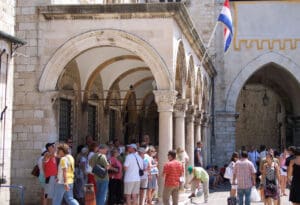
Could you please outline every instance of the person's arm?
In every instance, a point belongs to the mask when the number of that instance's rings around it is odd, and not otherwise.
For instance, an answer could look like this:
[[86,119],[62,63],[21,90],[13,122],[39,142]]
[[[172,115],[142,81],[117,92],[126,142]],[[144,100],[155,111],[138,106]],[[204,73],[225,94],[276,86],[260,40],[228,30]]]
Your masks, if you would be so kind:
[[262,173],[261,177],[262,175],[261,179],[261,182],[264,183],[265,182],[266,172],[266,166],[268,165],[264,164],[262,167],[261,175]]
[[290,185],[292,178],[293,170],[294,160],[291,160],[289,164],[288,170],[287,174],[288,172],[287,176],[288,182]]
[[70,188],[67,182],[67,168],[64,168],[62,169],[63,173],[64,187],[67,192],[68,190],[69,192]]
[[236,166],[233,167],[233,172],[232,185],[236,185],[236,184],[235,181],[236,183],[237,170]]
[[278,183],[278,187],[280,187],[280,173],[278,164],[275,164],[275,168],[276,174],[275,172],[276,176],[277,182]]

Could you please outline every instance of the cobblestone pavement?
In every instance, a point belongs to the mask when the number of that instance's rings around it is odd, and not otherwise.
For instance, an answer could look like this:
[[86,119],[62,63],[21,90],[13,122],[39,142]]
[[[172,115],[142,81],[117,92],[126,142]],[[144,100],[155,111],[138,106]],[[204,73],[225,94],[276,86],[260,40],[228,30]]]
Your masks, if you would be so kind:
[[[198,198],[194,198],[191,200],[188,199],[189,194],[190,196],[190,191],[188,190],[180,194],[179,205],[200,205],[204,204],[211,205],[227,205],[227,197],[229,196],[229,192],[230,188],[228,184],[220,186],[219,187],[213,190],[210,190],[210,193],[208,203],[204,203],[204,199],[203,196]],[[288,196],[283,196],[280,201],[281,201],[280,205],[291,205],[291,204],[288,200]],[[251,205],[264,205],[264,203],[262,202],[258,202],[254,203],[251,203]],[[159,203],[157,204],[162,205],[162,203]]]

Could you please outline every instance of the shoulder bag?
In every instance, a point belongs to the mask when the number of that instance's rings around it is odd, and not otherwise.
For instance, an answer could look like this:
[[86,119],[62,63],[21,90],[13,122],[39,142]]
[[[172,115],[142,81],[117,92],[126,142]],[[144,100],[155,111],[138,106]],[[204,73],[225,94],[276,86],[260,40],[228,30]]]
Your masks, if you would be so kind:
[[[104,178],[106,176],[107,172],[106,168],[104,167],[100,164],[97,164],[93,167],[92,172],[93,174],[100,178]],[[99,160],[102,156],[101,155],[98,157]]]
[[143,176],[144,174],[144,170],[142,169],[141,168],[136,157],[137,156],[135,156],[137,164],[139,168],[139,176]]

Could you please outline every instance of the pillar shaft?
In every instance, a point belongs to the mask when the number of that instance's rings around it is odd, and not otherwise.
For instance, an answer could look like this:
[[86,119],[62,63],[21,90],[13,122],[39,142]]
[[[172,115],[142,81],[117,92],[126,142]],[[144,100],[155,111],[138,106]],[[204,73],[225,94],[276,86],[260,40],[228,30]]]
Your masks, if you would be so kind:
[[159,195],[162,196],[163,184],[164,184],[162,175],[164,165],[168,160],[167,155],[168,151],[172,149],[173,135],[172,130],[173,132],[173,125],[172,127],[173,119],[172,115],[173,113],[173,107],[175,103],[176,99],[177,92],[174,90],[156,90],[158,91],[153,91],[155,96],[155,100],[158,107],[159,117],[159,146],[158,151],[159,165],[158,163],[160,173],[159,182]]
[[185,113],[187,109],[187,100],[185,99],[178,99],[174,107],[175,126],[175,142],[174,147],[175,149],[179,147],[185,149]]
[[190,159],[188,163],[188,165],[194,165],[194,111],[193,107],[190,106],[187,112],[187,116],[186,118],[187,124],[186,122],[187,128],[186,144],[186,151]]

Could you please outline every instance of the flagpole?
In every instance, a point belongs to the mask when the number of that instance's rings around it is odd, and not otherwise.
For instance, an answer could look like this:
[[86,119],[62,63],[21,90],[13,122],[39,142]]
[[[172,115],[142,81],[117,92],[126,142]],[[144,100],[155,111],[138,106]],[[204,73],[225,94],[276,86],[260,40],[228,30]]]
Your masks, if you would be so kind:
[[202,59],[200,63],[200,66],[202,66],[204,61],[206,57],[207,54],[208,56],[208,50],[213,39],[218,25],[219,23],[219,22],[218,20],[214,27],[213,31],[210,37],[207,45],[205,49],[205,51],[203,55]]

